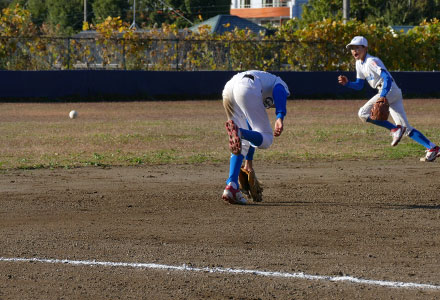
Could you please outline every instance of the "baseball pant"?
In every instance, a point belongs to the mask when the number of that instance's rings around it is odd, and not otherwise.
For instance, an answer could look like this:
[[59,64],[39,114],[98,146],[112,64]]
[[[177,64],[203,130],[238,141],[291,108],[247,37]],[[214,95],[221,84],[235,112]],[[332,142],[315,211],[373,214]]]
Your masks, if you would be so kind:
[[[407,128],[406,133],[407,135],[410,134],[413,128],[409,123],[404,109],[401,89],[393,81],[391,89],[387,96],[386,96],[390,106],[390,114],[396,125],[400,125]],[[381,89],[379,89],[379,92],[373,97],[363,106],[359,109],[358,115],[361,120],[365,121],[369,118],[371,109],[380,97]]]
[[[264,149],[268,148],[273,142],[273,132],[267,112],[262,100],[262,87],[258,78],[253,79],[246,77],[242,78],[238,78],[233,82],[229,82],[227,83],[223,92],[223,101],[226,102],[225,107],[231,107],[231,111],[228,113],[228,117],[234,121],[239,128],[249,129],[247,122],[248,122],[253,131],[259,132],[263,137],[262,144],[256,148]],[[250,142],[246,140],[242,139],[242,154],[246,156],[250,146]]]

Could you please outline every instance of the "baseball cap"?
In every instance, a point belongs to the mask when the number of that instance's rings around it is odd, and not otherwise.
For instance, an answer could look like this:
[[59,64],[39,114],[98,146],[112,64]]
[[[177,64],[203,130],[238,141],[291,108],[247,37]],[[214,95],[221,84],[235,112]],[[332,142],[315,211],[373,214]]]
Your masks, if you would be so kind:
[[362,36],[355,36],[351,41],[346,47],[348,50],[350,46],[355,45],[363,46],[367,47],[368,45],[367,39]]

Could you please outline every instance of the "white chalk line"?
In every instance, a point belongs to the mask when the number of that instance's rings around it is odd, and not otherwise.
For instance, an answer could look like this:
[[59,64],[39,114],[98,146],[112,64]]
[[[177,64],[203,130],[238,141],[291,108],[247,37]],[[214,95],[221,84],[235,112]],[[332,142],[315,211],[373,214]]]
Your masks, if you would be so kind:
[[334,282],[347,282],[361,284],[396,288],[425,289],[440,290],[440,285],[425,284],[409,282],[388,281],[364,279],[348,276],[336,276],[310,275],[302,273],[294,273],[271,271],[248,270],[244,269],[226,268],[193,267],[186,265],[176,266],[151,263],[136,263],[110,262],[90,260],[78,260],[56,259],[32,258],[12,258],[0,257],[0,261],[5,262],[31,262],[55,264],[83,265],[90,266],[119,267],[124,267],[146,269],[155,269],[175,271],[203,272],[212,273],[243,274],[267,277],[290,278],[309,280],[327,281]]

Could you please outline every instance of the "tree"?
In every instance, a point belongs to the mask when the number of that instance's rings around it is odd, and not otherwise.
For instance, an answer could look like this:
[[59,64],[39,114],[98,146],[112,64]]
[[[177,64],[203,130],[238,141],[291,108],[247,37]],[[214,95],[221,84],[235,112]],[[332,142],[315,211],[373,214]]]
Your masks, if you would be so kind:
[[198,20],[200,14],[203,20],[210,18],[219,14],[229,14],[231,4],[231,0],[185,0],[185,6],[189,16],[194,21]]
[[0,9],[3,9],[9,6],[10,4],[10,0],[0,0]]
[[[129,12],[129,2],[126,0],[94,0],[92,4],[93,13],[94,17],[93,23],[100,23],[107,19],[107,17],[121,17],[123,21],[126,19]],[[133,0],[129,1],[132,2]]]
[[196,23],[214,16],[218,14],[229,14],[230,4],[230,0],[138,0],[137,5],[141,22],[144,22],[146,27],[152,27],[163,23],[170,24],[175,24],[180,28],[189,27],[193,25],[190,23]]
[[33,23],[39,26],[46,20],[48,12],[47,7],[46,0],[28,0],[26,7],[29,10],[31,14]]
[[180,19],[182,19],[184,23],[185,21],[187,26],[191,24],[184,20],[188,17],[184,4],[184,0],[176,0],[172,1],[168,0],[138,0],[139,13],[140,21],[144,27],[160,27],[161,24],[172,24],[176,22],[180,23],[180,27],[185,27]]
[[32,21],[35,24],[39,26],[44,22],[47,16],[47,9],[46,0],[0,0],[0,8],[4,8],[4,6],[14,7],[17,5],[29,11],[31,15]]
[[[393,25],[418,25],[425,19],[429,20],[440,15],[440,0],[408,0],[404,1],[400,0],[350,0],[350,18],[369,23],[373,23],[386,26]],[[342,16],[342,0],[310,0],[308,5],[303,9],[303,23],[310,23],[323,20],[325,18],[329,18],[341,20]]]
[[82,6],[83,0],[71,0],[67,1],[61,0],[46,0],[47,8],[47,15],[46,22],[50,24],[51,26],[55,26],[59,28],[59,32],[65,34],[71,34],[78,31],[82,28],[83,13]]
[[335,19],[339,20],[342,19],[342,0],[310,0],[308,4],[303,7],[303,10],[301,23],[307,23],[305,24],[321,21],[328,18]]

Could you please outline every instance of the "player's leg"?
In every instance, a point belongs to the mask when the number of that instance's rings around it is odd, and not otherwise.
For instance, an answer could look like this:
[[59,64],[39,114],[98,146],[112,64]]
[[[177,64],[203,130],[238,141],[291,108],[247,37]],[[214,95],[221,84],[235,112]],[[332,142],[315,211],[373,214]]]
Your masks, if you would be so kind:
[[240,129],[240,130],[242,138],[250,142],[251,142],[251,144],[257,147],[262,145],[263,141],[263,135],[260,133],[256,131],[251,130],[247,130],[243,128]]
[[409,133],[408,131],[408,136],[415,141],[426,148],[426,152],[425,157],[421,158],[421,161],[431,162],[435,160],[436,158],[440,156],[440,149],[437,145],[432,142],[425,136],[419,131],[417,129],[413,128]]
[[409,123],[404,109],[402,95],[401,90],[393,83],[392,89],[390,91],[387,96],[388,101],[390,105],[390,114],[396,125],[397,128],[391,129],[391,135],[393,139],[390,146],[395,146],[399,143],[405,132],[410,132],[413,128]]
[[226,187],[223,193],[222,198],[226,201],[232,204],[246,204],[247,202],[240,191],[239,180],[238,180],[241,167],[244,159],[249,157],[248,153],[250,148],[249,142],[243,140],[242,147],[242,152],[239,154],[231,154],[230,158],[229,171],[229,175],[226,181]]
[[244,158],[249,148],[249,142],[241,141],[239,127],[247,126],[245,115],[236,102],[233,96],[232,89],[233,91],[233,86],[227,84],[223,92],[223,103],[228,119],[226,123],[226,127],[229,137],[229,146],[232,153],[230,158],[229,171],[229,175],[226,181],[226,186],[222,195],[222,198],[227,202],[234,204],[246,204],[246,200],[243,196],[239,189],[238,178],[241,166]]
[[428,139],[428,138],[419,131],[411,126],[407,118],[403,103],[402,97],[401,90],[393,85],[393,87],[389,93],[390,113],[396,124],[400,125],[402,129],[406,128],[406,134],[412,139],[427,149],[425,157],[420,160],[432,162],[439,156],[439,147]]
[[241,135],[242,138],[249,141],[252,145],[263,149],[268,147],[272,144],[273,140],[272,130],[266,110],[262,101],[261,84],[257,78],[255,81],[246,78],[234,89],[233,93],[236,100],[237,104],[245,114],[246,118],[251,129],[245,129],[245,127],[240,127]]
[[377,94],[364,104],[359,110],[358,115],[361,120],[365,122],[371,123],[378,126],[386,128],[390,130],[391,130],[397,127],[389,121],[387,121],[371,120],[370,115],[371,110],[378,99],[379,99],[380,95],[378,94]]
[[[247,153],[244,158],[245,160],[243,168],[250,172],[251,171],[253,171],[253,159],[256,147],[260,139],[262,140],[262,136],[263,135],[259,134],[255,136],[257,140],[249,143],[250,144],[246,153]],[[259,132],[252,131],[252,129],[248,122],[247,124],[248,126],[248,130],[245,130],[248,132],[257,133]],[[243,132],[243,128],[239,131]]]
[[390,101],[390,113],[393,119],[395,120],[396,124],[400,125],[406,128],[407,135],[415,141],[423,146],[429,150],[437,145],[434,144],[420,132],[409,124],[403,104],[403,102],[400,98],[400,100],[394,102]]
[[232,204],[246,204],[246,200],[243,196],[239,188],[238,179],[242,162],[243,162],[244,157],[242,154],[236,155],[231,153],[229,171],[229,176],[226,182],[226,186],[222,196],[223,200]]
[[408,136],[415,141],[426,148],[426,153],[424,157],[420,159],[421,161],[432,162],[438,157],[440,156],[440,148],[434,143],[429,140],[426,136],[416,129],[414,128],[413,128],[409,131],[408,129],[407,134]]
[[241,142],[238,129],[238,124],[245,118],[243,113],[238,106],[233,96],[234,80],[232,79],[226,83],[225,87],[222,94],[223,98],[223,104],[228,120],[225,124],[229,139],[229,147],[232,153],[237,154],[237,155],[241,153]]
[[267,149],[272,145],[273,141],[273,134],[272,129],[268,115],[266,110],[262,104],[261,106],[255,107],[247,114],[247,118],[250,126],[253,130],[243,130],[243,137],[248,139],[252,145],[261,149]]

